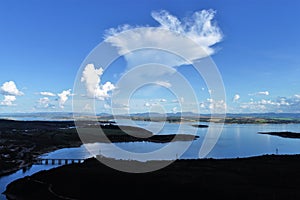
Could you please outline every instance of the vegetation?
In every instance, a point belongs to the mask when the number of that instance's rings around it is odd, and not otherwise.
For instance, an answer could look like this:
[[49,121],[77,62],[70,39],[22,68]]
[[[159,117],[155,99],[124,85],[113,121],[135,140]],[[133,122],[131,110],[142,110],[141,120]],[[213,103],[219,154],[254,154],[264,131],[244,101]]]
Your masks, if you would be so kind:
[[[300,193],[299,187],[300,183],[300,155],[266,155],[256,157],[232,159],[209,159],[187,160],[178,160],[166,167],[160,170],[148,173],[124,173],[111,168],[101,163],[94,158],[86,160],[84,163],[67,165],[46,171],[42,171],[31,176],[17,180],[8,185],[6,193],[7,197],[14,197],[17,199],[29,200],[50,199],[100,199],[109,195],[112,198],[122,194],[122,198],[139,198],[147,196],[147,198],[156,198],[160,196],[176,196],[181,195],[187,198],[192,198],[196,195],[213,199],[262,199],[266,200],[281,199],[300,199]],[[134,164],[149,164],[136,161],[118,160],[122,166]],[[150,162],[166,162],[164,161],[147,161]]]

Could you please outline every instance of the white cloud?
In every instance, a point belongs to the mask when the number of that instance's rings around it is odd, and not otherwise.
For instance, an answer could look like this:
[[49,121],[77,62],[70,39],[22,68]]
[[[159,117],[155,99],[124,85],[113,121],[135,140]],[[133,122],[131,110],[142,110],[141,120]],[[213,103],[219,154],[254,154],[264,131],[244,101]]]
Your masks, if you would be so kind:
[[263,91],[261,92],[256,93],[259,95],[264,95],[268,96],[269,95],[269,91]]
[[155,84],[162,86],[166,88],[170,88],[172,86],[171,83],[164,81],[156,81]]
[[42,109],[54,108],[56,107],[52,104],[51,103],[50,99],[47,97],[43,97],[39,99],[37,103],[38,103],[37,107],[36,105],[35,108]]
[[84,82],[87,92],[87,96],[91,98],[95,98],[99,100],[103,100],[109,96],[108,92],[113,90],[116,87],[110,82],[106,82],[105,84],[101,85],[101,77],[103,73],[103,69],[102,68],[96,69],[95,68],[93,64],[87,64],[82,74],[81,81],[82,82]]
[[60,108],[64,108],[64,105],[68,99],[68,97],[72,95],[71,93],[71,89],[63,91],[61,93],[57,94],[59,98],[59,106]]
[[213,99],[209,98],[207,98],[207,102],[212,103],[213,101]]
[[9,106],[15,105],[13,103],[16,99],[16,97],[11,95],[4,95],[4,100],[0,102],[0,105]]
[[[175,16],[164,10],[156,12],[152,12],[152,16],[160,25],[156,27],[134,27],[127,25],[109,29],[106,34],[106,41],[117,47],[119,51],[119,54],[126,54],[125,57],[128,63],[134,63],[135,67],[138,64],[149,63],[149,61],[165,64],[172,66],[178,66],[184,64],[190,64],[194,61],[211,55],[215,53],[215,51],[212,46],[221,41],[223,36],[218,26],[213,21],[216,12],[212,10],[204,10],[195,12],[192,16],[180,20]],[[153,48],[152,50],[140,51],[132,53],[132,50],[143,48],[144,47]],[[172,53],[165,52],[164,50],[172,51]],[[174,54],[182,56],[185,60]]]
[[211,100],[209,105],[209,109],[212,111],[210,112],[219,113],[217,112],[221,113],[225,113],[225,111],[227,107],[226,102],[223,100],[217,100],[209,99]]
[[269,91],[261,91],[259,92],[248,94],[250,96],[261,95],[265,95],[266,96],[270,95]]
[[158,101],[163,102],[167,102],[167,100],[165,99],[161,99]]
[[205,10],[194,12],[190,18],[186,18],[184,21],[177,20],[179,19],[171,15],[167,11],[163,10],[159,12],[152,12],[152,17],[161,24],[161,27],[177,33],[185,35],[191,38],[197,43],[202,46],[208,48],[211,53],[214,50],[209,48],[211,46],[222,40],[222,35],[219,28],[216,24],[212,24],[212,21],[216,12],[210,9],[211,10]]
[[173,107],[172,110],[173,113],[176,113],[178,108],[177,107]]
[[10,106],[14,105],[13,102],[16,101],[16,96],[20,96],[25,94],[24,93],[18,90],[16,85],[14,81],[10,81],[3,83],[3,84],[0,89],[0,92],[3,96],[4,94],[4,101],[3,99],[0,103],[0,105],[6,106]]
[[18,90],[14,81],[7,81],[9,82],[5,82],[1,87],[1,90],[0,90],[3,95],[16,96],[20,96],[24,94],[24,93]]
[[233,102],[237,102],[240,98],[240,95],[239,94],[235,94],[233,98]]
[[295,93],[294,97],[300,99],[300,95],[296,94]]
[[180,99],[180,103],[184,103],[185,100],[184,97],[180,97],[179,101]]
[[205,106],[204,102],[200,102],[199,106],[201,107],[199,108],[203,108],[201,109],[205,108]]
[[49,104],[50,100],[48,97],[44,97],[39,99],[39,103],[45,105]]
[[143,105],[146,107],[150,107],[151,105],[151,104],[147,102]]
[[91,112],[92,110],[92,108],[90,104],[85,104],[84,108],[83,106],[83,111],[86,112]]
[[102,96],[107,97],[108,97],[108,92],[114,89],[115,89],[114,83],[113,85],[111,82],[107,82],[103,85],[100,86],[102,87],[100,87],[103,92],[101,93],[105,94]]
[[240,105],[240,108],[244,109],[244,111],[249,112],[269,112],[277,109],[274,108],[279,108],[280,104],[280,103],[271,100],[261,99],[263,100],[255,101],[245,102]]
[[211,98],[207,98],[206,101],[200,102],[199,105],[202,110],[202,112],[219,113],[225,113],[227,108],[227,105],[225,101],[223,100],[216,100]]
[[240,104],[241,111],[244,112],[293,112],[300,112],[300,98],[297,97],[297,95],[295,95],[291,97],[279,97],[275,99],[263,99],[256,101],[255,102],[252,98],[249,102],[244,102]]
[[283,97],[282,97],[278,99],[279,104],[282,106],[290,106],[291,104],[291,102],[288,102],[287,98]]
[[272,101],[273,100],[268,100],[262,99],[261,101],[257,101],[261,104],[264,105],[275,105],[280,106],[280,103]]
[[56,94],[49,92],[40,92],[40,95],[52,97],[56,96]]
[[111,106],[110,105],[105,103],[104,105],[104,109],[108,109],[106,110],[111,109]]

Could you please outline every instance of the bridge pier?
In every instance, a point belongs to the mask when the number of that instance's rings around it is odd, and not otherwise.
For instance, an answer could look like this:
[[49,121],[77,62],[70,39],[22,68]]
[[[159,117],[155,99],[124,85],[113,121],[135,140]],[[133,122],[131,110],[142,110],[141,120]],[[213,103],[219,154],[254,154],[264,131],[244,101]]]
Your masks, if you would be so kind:
[[35,164],[42,165],[50,165],[48,164],[55,165],[70,164],[73,163],[71,164],[77,163],[81,163],[85,160],[83,159],[58,159],[38,158],[37,160],[36,158]]

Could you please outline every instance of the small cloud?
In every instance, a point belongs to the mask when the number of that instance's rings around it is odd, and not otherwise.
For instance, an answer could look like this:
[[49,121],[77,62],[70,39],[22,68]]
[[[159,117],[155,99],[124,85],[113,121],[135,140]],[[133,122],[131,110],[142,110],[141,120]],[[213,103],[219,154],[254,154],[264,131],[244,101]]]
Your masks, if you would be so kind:
[[205,102],[201,102],[200,104],[200,108],[204,108],[206,109],[208,108],[211,113],[225,113],[227,108],[227,105],[225,101],[223,100],[216,100],[211,98],[207,98]]
[[237,102],[240,98],[240,95],[239,94],[235,94],[233,98],[233,102]]
[[52,97],[56,96],[56,94],[49,92],[40,92],[40,95]]
[[176,113],[178,108],[177,107],[173,107],[172,110],[173,113]]
[[91,108],[90,104],[85,104],[84,108],[83,106],[83,111],[86,112],[91,112],[92,110],[92,106]]
[[180,97],[180,102],[183,103],[184,103],[184,97]]
[[10,106],[15,105],[13,103],[16,99],[16,97],[11,95],[4,95],[4,100],[0,102],[0,105],[6,106]]
[[212,103],[213,101],[213,99],[209,98],[207,98],[207,102]]
[[48,97],[42,97],[44,98],[40,98],[38,102],[41,104],[46,105],[48,105],[50,101]]
[[268,96],[270,94],[269,91],[261,91],[259,92],[248,94],[250,96],[263,95]]
[[268,96],[269,95],[269,91],[263,91],[261,92],[256,93],[259,95],[264,95]]
[[300,99],[300,95],[299,94],[295,94],[294,97]]
[[111,107],[110,105],[105,103],[104,105],[104,109],[108,110],[112,108]]
[[18,90],[14,81],[10,81],[6,82],[2,85],[0,90],[1,94],[5,95],[14,96],[20,96],[24,94],[24,93]]
[[171,103],[184,103],[184,97],[180,97],[179,99],[175,99],[171,100]]
[[216,113],[217,112],[221,113],[225,113],[227,108],[227,105],[225,101],[223,100],[212,100],[209,105],[209,109],[211,109],[211,111]]
[[4,94],[4,101],[3,99],[0,103],[0,105],[6,106],[10,106],[14,105],[13,102],[16,101],[16,96],[20,96],[25,94],[19,90],[16,85],[14,81],[9,81],[4,83],[3,84],[0,89],[0,92],[3,96]]
[[37,107],[36,105],[35,108],[40,109],[41,109],[55,108],[55,106],[53,104],[52,105],[49,98],[47,97],[42,97],[44,98],[40,98],[37,103],[38,103]]
[[71,89],[63,91],[61,93],[57,94],[59,98],[59,106],[60,108],[64,108],[64,105],[68,99],[68,97],[72,95],[71,93]]
[[167,100],[165,99],[161,99],[158,101],[163,102],[167,102]]
[[143,105],[146,107],[150,107],[151,105],[151,104],[147,102]]
[[155,84],[162,86],[166,88],[170,88],[172,86],[171,83],[164,81],[156,81]]
[[205,108],[205,104],[206,103],[202,102],[199,104],[200,108],[203,108],[201,109]]

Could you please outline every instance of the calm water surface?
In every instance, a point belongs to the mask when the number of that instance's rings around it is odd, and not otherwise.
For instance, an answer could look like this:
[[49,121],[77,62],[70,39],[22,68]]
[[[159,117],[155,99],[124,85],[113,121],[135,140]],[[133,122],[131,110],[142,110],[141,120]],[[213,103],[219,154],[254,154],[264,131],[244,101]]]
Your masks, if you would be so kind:
[[[257,132],[280,131],[285,131],[300,132],[300,124],[269,124],[265,125],[251,124],[225,124],[222,133],[213,150],[205,157],[210,158],[227,158],[246,157],[267,154],[275,154],[278,148],[278,154],[300,154],[300,139],[295,139],[283,138],[276,136],[257,134]],[[131,142],[129,143],[121,143],[107,144],[97,143],[84,145],[77,148],[65,148],[40,156],[46,158],[87,158],[102,153],[104,156],[127,159],[137,159],[143,161],[153,158],[141,153],[148,153],[154,151],[158,151],[170,144],[164,144],[144,142]],[[194,132],[200,137],[191,143],[187,142],[173,142],[173,146],[162,154],[158,154],[157,159],[170,159],[179,158],[188,159],[199,158],[198,154],[208,128],[196,128],[191,126],[191,123],[182,125],[171,123],[155,123],[136,121],[136,125],[146,128],[158,134],[172,134],[176,133],[189,134]],[[8,183],[12,181],[32,174],[42,170],[50,169],[58,166],[48,165],[33,165],[29,170],[20,170],[13,174],[6,176],[0,178],[0,192],[4,191]],[[138,154],[140,156],[134,157],[130,154],[115,153],[114,147]],[[182,146],[191,144],[189,147],[182,155],[176,151]],[[119,124],[129,124],[125,121],[118,121]],[[1,194],[0,200],[6,200],[5,196]],[[211,126],[221,126],[218,124],[208,124]]]

